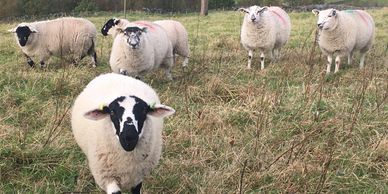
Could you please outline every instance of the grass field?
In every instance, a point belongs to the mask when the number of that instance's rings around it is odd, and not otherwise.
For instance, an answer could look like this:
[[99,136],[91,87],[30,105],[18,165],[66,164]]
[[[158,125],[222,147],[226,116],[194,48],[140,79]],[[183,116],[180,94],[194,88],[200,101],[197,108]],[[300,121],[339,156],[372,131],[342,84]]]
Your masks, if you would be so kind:
[[[174,81],[167,81],[162,71],[158,70],[144,78],[158,93],[163,103],[176,109],[176,114],[165,121],[163,155],[157,168],[143,181],[143,192],[148,193],[365,193],[388,193],[388,9],[368,10],[375,19],[377,29],[375,45],[367,56],[366,67],[362,70],[358,69],[359,55],[351,67],[343,63],[339,73],[325,76],[326,60],[314,43],[315,17],[312,13],[291,13],[292,28],[291,39],[282,51],[282,61],[267,65],[263,71],[259,71],[259,53],[254,53],[253,70],[246,70],[247,53],[239,43],[239,34],[243,16],[237,12],[212,12],[206,17],[199,17],[195,14],[183,15],[148,15],[133,12],[126,17],[130,20],[174,19],[183,23],[189,32],[191,55],[188,69],[182,69],[180,58],[173,71]],[[54,58],[46,69],[29,68],[12,35],[6,31],[22,21],[16,21],[11,23],[0,23],[0,193],[29,193],[102,192],[94,182],[84,155],[76,144],[71,131],[69,110],[75,98],[89,81],[101,73],[110,72],[108,61],[112,39],[98,34],[98,53],[100,64],[96,69],[87,66],[87,58],[78,68],[68,64],[62,60]],[[88,17],[99,30],[111,14]]]

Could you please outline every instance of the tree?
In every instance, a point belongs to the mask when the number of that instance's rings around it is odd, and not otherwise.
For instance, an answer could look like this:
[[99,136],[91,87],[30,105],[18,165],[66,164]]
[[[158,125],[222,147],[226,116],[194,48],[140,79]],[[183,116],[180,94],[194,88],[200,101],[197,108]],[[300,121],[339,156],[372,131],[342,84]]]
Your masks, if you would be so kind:
[[201,9],[200,14],[201,16],[205,16],[208,15],[208,0],[201,0]]

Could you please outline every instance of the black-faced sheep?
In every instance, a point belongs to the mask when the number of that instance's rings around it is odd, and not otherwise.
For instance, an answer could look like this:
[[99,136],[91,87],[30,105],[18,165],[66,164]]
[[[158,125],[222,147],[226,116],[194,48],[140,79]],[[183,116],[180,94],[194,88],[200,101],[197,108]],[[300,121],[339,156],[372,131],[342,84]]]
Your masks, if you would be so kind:
[[95,67],[97,62],[97,58],[95,49],[97,32],[95,26],[90,21],[80,18],[66,17],[53,20],[43,21],[28,23],[21,23],[16,27],[8,31],[14,32],[19,46],[27,59],[27,63],[32,67],[34,66],[35,62],[31,59],[36,57],[42,67],[44,67],[46,60],[48,60],[50,56],[66,57],[71,59],[74,64],[78,63],[83,58],[88,55],[92,57],[92,66]]
[[126,76],[113,73],[109,73],[97,77],[91,81],[76,99],[72,109],[71,118],[72,130],[77,143],[85,154],[87,158],[91,172],[96,182],[102,189],[108,193],[119,193],[123,190],[130,190],[134,193],[140,193],[143,178],[150,174],[151,170],[157,165],[160,158],[162,147],[162,139],[163,117],[173,114],[175,110],[160,103],[158,96],[150,86],[139,80]]

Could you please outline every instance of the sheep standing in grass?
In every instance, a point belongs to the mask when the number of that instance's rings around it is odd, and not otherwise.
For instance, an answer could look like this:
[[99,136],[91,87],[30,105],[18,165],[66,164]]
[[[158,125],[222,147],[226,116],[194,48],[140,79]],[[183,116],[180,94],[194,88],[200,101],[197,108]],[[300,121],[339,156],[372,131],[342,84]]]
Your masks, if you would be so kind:
[[97,77],[91,81],[76,99],[72,109],[71,118],[72,130],[77,143],[85,154],[87,158],[91,172],[97,184],[105,191],[110,194],[115,193],[120,193],[121,189],[126,190],[130,190],[134,193],[140,193],[143,177],[149,175],[151,171],[158,163],[161,154],[162,144],[162,139],[163,117],[173,114],[175,110],[160,103],[158,96],[150,86],[139,80],[118,74],[108,73]]
[[248,8],[240,8],[237,10],[244,12],[245,15],[241,30],[241,42],[243,46],[248,52],[248,62],[247,69],[251,69],[251,63],[253,55],[253,50],[260,50],[261,54],[261,69],[265,69],[264,68],[265,53],[268,53],[277,60],[280,56],[280,50],[285,44],[288,40],[290,35],[291,25],[290,19],[287,13],[282,9],[278,7],[260,7],[255,5]]
[[188,34],[184,26],[179,22],[172,20],[160,20],[158,21],[154,21],[154,23],[159,24],[166,32],[172,44],[173,48],[173,53],[181,56],[185,58],[184,59],[182,66],[185,67],[187,66],[189,58],[189,53]]
[[163,68],[168,79],[172,81],[171,69],[173,65],[173,51],[171,43],[164,29],[160,26],[154,23],[145,21],[130,22],[124,29],[119,28],[124,32],[118,34],[115,38],[113,44],[109,62],[113,72],[133,76],[140,76],[154,69],[159,67]]
[[95,26],[90,21],[80,18],[66,17],[53,20],[44,21],[29,23],[22,23],[9,31],[14,33],[19,46],[27,59],[28,64],[32,67],[34,67],[34,62],[30,57],[35,57],[39,60],[41,67],[45,67],[45,61],[49,59],[50,56],[66,57],[70,57],[73,63],[77,64],[79,61],[87,55],[91,56],[92,60],[92,66],[95,67],[97,62],[97,58],[95,50],[96,38],[97,32]]
[[[175,53],[185,58],[182,64],[183,67],[187,66],[189,58],[189,54],[190,52],[188,42],[188,34],[184,26],[179,22],[172,20],[161,20],[153,22],[162,27],[166,32],[172,44],[174,57],[175,60]],[[120,28],[122,28],[130,22],[125,19],[112,18],[107,21],[101,29],[101,33],[105,36],[110,35],[114,38],[120,33]]]
[[332,64],[333,55],[337,55],[335,61],[335,73],[338,72],[340,64],[341,57],[346,56],[348,57],[348,64],[351,64],[354,51],[360,51],[361,55],[360,64],[360,68],[363,68],[366,53],[371,47],[373,43],[375,29],[374,20],[367,12],[360,10],[352,10],[338,11],[334,9],[330,9],[319,11],[315,9],[311,11],[315,14],[319,16],[317,25],[320,31],[318,43],[322,51],[327,57],[327,67],[326,72],[330,73],[331,64]]

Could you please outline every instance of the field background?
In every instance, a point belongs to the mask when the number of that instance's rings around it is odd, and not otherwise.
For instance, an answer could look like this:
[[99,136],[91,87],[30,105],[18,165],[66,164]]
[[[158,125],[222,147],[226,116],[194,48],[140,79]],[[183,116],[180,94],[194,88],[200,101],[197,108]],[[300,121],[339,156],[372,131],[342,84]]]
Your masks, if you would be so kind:
[[[189,31],[191,58],[187,69],[182,69],[180,57],[173,71],[174,81],[168,82],[161,70],[155,71],[144,78],[158,93],[162,102],[176,109],[176,114],[165,121],[163,154],[159,165],[143,183],[143,192],[148,193],[318,193],[388,193],[388,56],[388,9],[367,10],[375,19],[377,29],[375,45],[367,56],[366,67],[362,70],[358,69],[359,57],[358,53],[353,65],[349,66],[344,58],[339,73],[325,76],[326,60],[314,43],[316,19],[311,12],[290,14],[293,27],[290,40],[282,51],[282,60],[277,63],[267,63],[265,70],[259,71],[259,53],[254,53],[253,70],[246,70],[247,54],[238,41],[243,15],[237,12],[210,12],[208,17],[199,17],[195,14],[181,15],[151,15],[135,12],[126,15],[129,20],[143,19],[147,20],[172,19],[180,21]],[[0,193],[29,193],[102,192],[94,182],[84,155],[76,144],[71,132],[69,111],[74,100],[88,82],[97,75],[110,71],[108,61],[112,39],[99,34],[97,52],[100,64],[95,70],[88,65],[88,59],[84,59],[82,64],[75,67],[58,58],[53,58],[47,69],[29,68],[13,36],[7,30],[17,25],[23,20],[0,24]],[[118,14],[102,14],[87,18],[100,29],[106,20],[113,16],[124,17]]]

